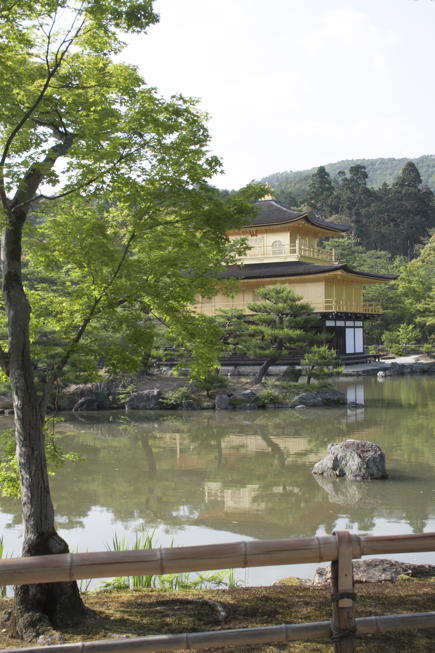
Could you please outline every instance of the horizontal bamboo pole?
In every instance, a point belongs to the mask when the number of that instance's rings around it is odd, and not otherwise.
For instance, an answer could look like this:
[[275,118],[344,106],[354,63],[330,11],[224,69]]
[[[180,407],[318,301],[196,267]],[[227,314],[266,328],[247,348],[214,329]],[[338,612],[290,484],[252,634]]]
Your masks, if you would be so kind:
[[393,536],[389,535],[383,536],[366,536],[361,538],[362,548],[362,555],[368,555],[391,554],[399,553],[416,552],[424,552],[435,551],[435,533],[422,533],[418,534],[398,535]]
[[[118,576],[151,575],[220,569],[332,561],[337,559],[337,537],[332,536],[241,542],[173,548],[160,548],[147,550],[94,552],[61,554],[0,560],[0,585],[15,585]],[[352,534],[352,557],[356,558],[362,555],[427,551],[435,551],[435,532],[415,535],[378,536],[360,537]]]
[[[265,627],[167,635],[161,635],[118,640],[104,640],[29,648],[7,649],[4,653],[139,653],[144,651],[181,650],[214,648],[218,646],[234,646],[269,643],[325,639],[329,639],[331,635],[331,623],[327,621],[302,624],[287,624],[276,626]],[[381,634],[388,632],[416,629],[435,628],[435,612],[428,612],[360,618],[356,619],[358,635]]]

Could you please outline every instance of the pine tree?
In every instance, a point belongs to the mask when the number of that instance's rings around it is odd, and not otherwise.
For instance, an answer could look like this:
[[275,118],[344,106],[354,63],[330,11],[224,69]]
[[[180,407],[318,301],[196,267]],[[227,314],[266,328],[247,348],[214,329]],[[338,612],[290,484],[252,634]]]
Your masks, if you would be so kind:
[[435,226],[435,206],[433,193],[427,188],[422,188],[422,181],[418,170],[413,162],[408,162],[404,167],[396,182],[393,186],[393,210],[397,231],[394,235],[394,241],[400,253],[407,256],[410,261],[414,256],[416,245],[428,236],[429,229]]
[[286,286],[282,286],[266,287],[259,290],[258,295],[262,301],[248,304],[250,314],[244,316],[240,311],[234,312],[220,311],[220,324],[225,327],[225,341],[227,346],[232,352],[237,351],[253,358],[259,358],[263,361],[254,382],[261,383],[269,368],[288,352],[305,353],[313,345],[323,343],[323,336],[314,329],[318,324],[318,319],[311,305],[301,301],[302,297],[296,294]]
[[329,174],[326,170],[324,166],[320,166],[317,170],[311,177],[309,188],[304,200],[312,210],[316,217],[323,218],[323,219],[331,215],[333,211],[334,201],[334,187]]
[[363,241],[366,235],[364,222],[362,218],[363,209],[368,205],[372,196],[372,192],[367,185],[368,175],[365,166],[361,165],[355,165],[350,168],[348,177],[343,171],[338,174],[338,185],[335,194],[339,212],[344,214],[348,214],[352,222],[354,235]]

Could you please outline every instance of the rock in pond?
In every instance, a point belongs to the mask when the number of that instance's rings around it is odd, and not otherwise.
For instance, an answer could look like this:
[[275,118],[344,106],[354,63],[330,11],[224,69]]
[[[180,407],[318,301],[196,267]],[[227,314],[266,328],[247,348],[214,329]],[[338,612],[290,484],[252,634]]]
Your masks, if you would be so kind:
[[316,407],[334,405],[342,405],[346,403],[345,397],[344,393],[334,389],[328,388],[319,388],[318,390],[311,392],[305,392],[295,397],[289,405],[290,408],[295,408],[303,405],[307,407]]
[[339,443],[330,443],[328,446],[328,455],[323,459],[314,465],[311,473],[315,474],[336,477],[345,477],[349,479],[359,480],[383,479],[387,478],[385,463],[385,456],[382,450],[377,444],[367,441],[349,439]]
[[256,392],[252,390],[246,390],[239,393],[237,393],[229,397],[229,406],[232,408],[239,408],[244,409],[257,408],[261,402]]
[[200,406],[197,401],[196,401],[192,399],[187,399],[182,401],[181,408],[184,410],[197,410],[201,407]]
[[228,409],[229,407],[229,396],[226,394],[217,394],[215,397],[215,406],[216,410]]
[[162,406],[161,402],[162,394],[159,389],[155,388],[155,389],[134,392],[128,399],[125,405],[126,410],[147,410],[160,408]]

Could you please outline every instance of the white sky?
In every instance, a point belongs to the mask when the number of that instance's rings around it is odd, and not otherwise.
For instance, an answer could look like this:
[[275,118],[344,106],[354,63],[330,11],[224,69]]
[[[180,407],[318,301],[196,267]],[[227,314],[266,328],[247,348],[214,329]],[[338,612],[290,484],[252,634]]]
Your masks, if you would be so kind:
[[303,169],[347,158],[400,157],[435,153],[433,126],[435,115],[435,0],[267,0],[156,0],[155,8],[160,15],[160,22],[149,29],[149,34],[131,38],[123,58],[138,65],[147,82],[166,96],[175,93],[201,98],[201,108],[208,112],[213,152],[223,159],[225,173],[213,181],[221,188],[237,188],[251,181],[278,171]]

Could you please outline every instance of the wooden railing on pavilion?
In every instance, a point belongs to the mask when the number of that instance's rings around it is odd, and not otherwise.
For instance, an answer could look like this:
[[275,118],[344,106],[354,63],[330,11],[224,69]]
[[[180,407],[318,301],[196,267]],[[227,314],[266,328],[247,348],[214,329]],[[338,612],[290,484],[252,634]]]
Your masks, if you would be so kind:
[[[357,302],[349,300],[327,299],[319,301],[309,301],[316,313],[352,313],[364,315],[371,315],[382,314],[383,311],[382,304],[378,302],[366,301]],[[193,305],[193,309],[204,315],[216,315],[219,309],[238,309],[246,313],[250,313],[247,305],[251,302],[243,301],[239,301],[238,297],[235,301],[217,302],[213,299]]]
[[276,244],[268,245],[259,245],[251,247],[244,255],[240,257],[240,261],[246,263],[252,263],[254,259],[259,262],[263,262],[267,260],[280,261],[286,261],[291,260],[295,261],[302,260],[306,258],[311,259],[316,262],[335,263],[336,261],[335,251],[305,245],[298,243],[286,244],[277,240]]
[[352,653],[355,649],[355,636],[419,628],[435,628],[435,612],[392,615],[354,619],[355,598],[351,560],[366,555],[392,554],[411,552],[435,551],[435,533],[388,536],[359,536],[343,530],[332,535],[307,538],[241,542],[174,548],[126,551],[108,551],[93,553],[74,553],[0,560],[0,585],[14,585],[130,575],[152,575],[220,569],[332,561],[331,595],[332,611],[331,622],[327,621],[301,624],[288,624],[266,627],[154,636],[119,640],[110,640],[20,649],[8,649],[8,653],[50,652],[77,653],[112,653],[209,648],[301,640],[330,639],[336,653]]

